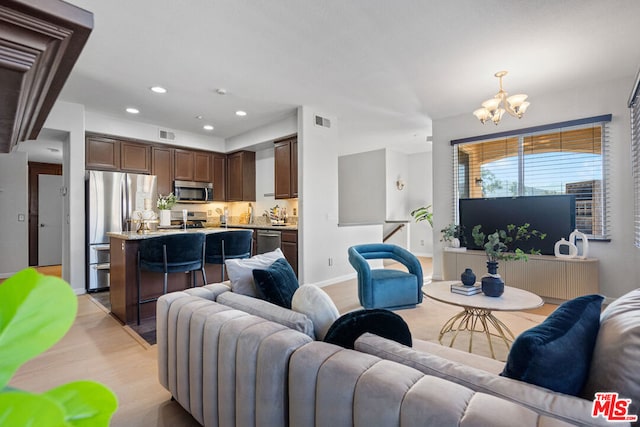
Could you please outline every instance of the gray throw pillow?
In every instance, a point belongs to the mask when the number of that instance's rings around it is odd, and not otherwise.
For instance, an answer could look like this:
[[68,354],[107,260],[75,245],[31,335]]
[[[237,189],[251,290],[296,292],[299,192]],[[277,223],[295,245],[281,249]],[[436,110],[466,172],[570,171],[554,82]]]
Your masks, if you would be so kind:
[[225,261],[225,265],[230,282],[232,291],[236,293],[259,298],[263,298],[263,295],[256,288],[254,283],[253,272],[254,269],[263,269],[272,265],[277,259],[284,258],[284,255],[278,247],[276,250],[246,259],[230,259]]
[[620,398],[631,399],[628,415],[640,415],[640,383],[637,376],[640,371],[640,289],[635,289],[619,298],[608,306],[602,313],[600,317],[600,328],[596,341],[587,382],[582,392],[582,397],[592,401],[596,392],[618,392]]

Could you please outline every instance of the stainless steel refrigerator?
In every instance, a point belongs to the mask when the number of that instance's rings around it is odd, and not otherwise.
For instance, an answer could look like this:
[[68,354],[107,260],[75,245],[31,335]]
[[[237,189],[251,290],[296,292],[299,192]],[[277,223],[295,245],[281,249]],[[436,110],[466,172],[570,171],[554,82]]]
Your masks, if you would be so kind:
[[132,231],[136,229],[136,224],[131,222],[133,212],[148,209],[156,210],[157,192],[157,183],[156,176],[117,172],[87,171],[86,186],[86,238],[87,242],[86,249],[87,272],[86,283],[86,289],[90,292],[109,289],[110,273],[109,238],[105,233],[110,232]]

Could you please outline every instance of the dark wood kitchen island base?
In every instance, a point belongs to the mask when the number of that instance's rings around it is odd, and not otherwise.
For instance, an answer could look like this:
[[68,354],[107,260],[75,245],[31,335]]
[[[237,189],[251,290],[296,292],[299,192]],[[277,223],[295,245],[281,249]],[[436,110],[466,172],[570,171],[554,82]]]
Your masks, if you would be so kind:
[[[135,324],[137,320],[137,254],[140,240],[168,234],[165,232],[156,232],[145,234],[138,234],[134,232],[125,232],[123,233],[107,233],[110,237],[110,294],[111,312],[119,320],[125,324]],[[143,271],[141,277],[142,299],[151,298],[162,295],[163,285],[163,273]],[[191,287],[191,274],[196,274],[196,286],[203,286],[202,277],[199,271],[186,273],[170,273],[168,277],[168,292],[180,291]],[[208,283],[214,283],[220,281],[221,271],[221,265],[206,264],[205,269]],[[141,319],[155,318],[156,303],[152,302],[141,306]],[[208,229],[189,230],[185,232],[201,232],[208,233],[224,231],[229,229]],[[175,231],[175,233],[183,233],[186,231]]]

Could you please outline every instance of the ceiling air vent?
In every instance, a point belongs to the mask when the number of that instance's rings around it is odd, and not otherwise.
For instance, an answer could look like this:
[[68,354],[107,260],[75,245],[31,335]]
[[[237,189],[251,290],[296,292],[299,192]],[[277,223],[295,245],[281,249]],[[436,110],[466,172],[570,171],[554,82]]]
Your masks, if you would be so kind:
[[176,136],[174,132],[169,131],[160,129],[159,132],[159,139],[169,141],[174,141],[176,138]]
[[316,115],[315,118],[315,122],[316,126],[319,126],[329,128],[331,127],[331,123],[329,119]]

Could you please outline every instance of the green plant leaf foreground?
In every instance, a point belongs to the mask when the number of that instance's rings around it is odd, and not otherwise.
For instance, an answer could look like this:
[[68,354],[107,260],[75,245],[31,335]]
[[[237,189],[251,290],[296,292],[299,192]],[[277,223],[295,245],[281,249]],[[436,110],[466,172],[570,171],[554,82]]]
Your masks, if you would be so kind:
[[64,427],[71,426],[65,420],[65,415],[62,407],[54,401],[45,396],[16,391],[0,392],[0,426],[13,427],[40,427],[44,426],[51,427]]
[[55,401],[64,408],[65,418],[69,426],[77,427],[89,427],[108,426],[111,417],[116,410],[118,405],[116,395],[106,387],[101,384],[91,381],[76,381],[53,389],[43,394]]
[[68,284],[60,278],[42,275],[30,268],[15,274],[0,285],[0,389],[4,388],[20,366],[30,359],[45,351],[64,336],[73,323],[77,310],[77,298]]

